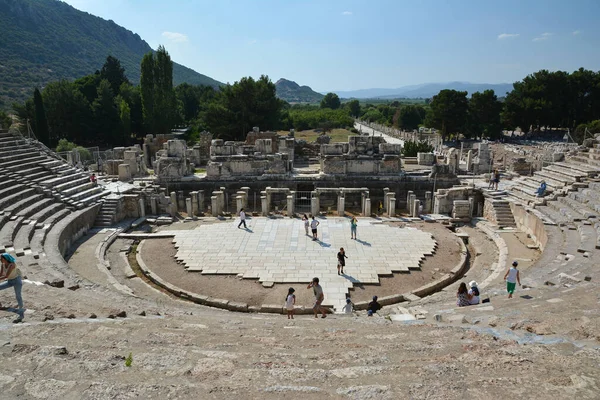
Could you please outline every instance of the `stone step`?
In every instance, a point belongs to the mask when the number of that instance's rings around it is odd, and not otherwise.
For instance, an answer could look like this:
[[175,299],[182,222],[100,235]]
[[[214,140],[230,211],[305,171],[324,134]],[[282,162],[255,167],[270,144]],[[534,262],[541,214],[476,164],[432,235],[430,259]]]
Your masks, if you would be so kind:
[[13,242],[14,236],[19,227],[24,219],[23,217],[17,217],[6,222],[0,229],[0,247],[13,247]]
[[31,188],[24,188],[21,186],[17,186],[20,190],[14,193],[4,197],[0,197],[0,210],[6,211],[9,206],[22,199],[26,197],[32,196],[36,193],[35,189]]
[[15,237],[14,242],[15,248],[26,248],[30,247],[30,242],[37,226],[43,223],[46,219],[64,209],[66,207],[61,203],[51,203],[51,204],[30,217],[29,216],[30,223],[26,225],[21,225]]
[[72,211],[67,209],[63,209],[53,214],[44,221],[44,229],[36,229],[30,241],[30,248],[35,251],[42,253],[44,252],[44,248],[43,248],[47,234],[52,227],[59,221],[68,215],[72,213]]
[[31,168],[37,167],[39,163],[47,159],[43,156],[37,156],[39,157],[30,158],[14,162],[10,162],[11,165],[1,164],[6,168],[14,173],[19,174],[21,170],[25,170]]
[[592,166],[596,166],[600,167],[600,161],[599,161],[589,158],[589,156],[585,156],[577,155],[579,156],[574,156],[569,160],[573,160],[580,163]]
[[80,201],[83,199],[87,198],[103,191],[101,186],[94,186],[78,192],[76,192],[69,196],[67,196],[76,201]]
[[582,173],[588,174],[588,176],[592,176],[596,174],[600,171],[599,169],[589,165],[590,164],[586,164],[570,161],[572,160],[568,160],[564,162],[558,162],[554,163],[554,165],[579,171]]
[[[54,178],[42,183],[43,186],[50,187],[55,187],[61,184],[68,184],[72,181],[80,178],[86,175],[82,172],[75,172],[77,173],[67,174]],[[69,186],[65,186],[65,188],[67,187]]]
[[43,194],[32,194],[32,195],[25,197],[18,201],[10,204],[10,205],[4,208],[4,211],[16,215],[22,210],[37,202],[43,198]]
[[561,202],[557,201],[548,201],[547,204],[550,207],[554,209],[564,216],[569,220],[573,222],[584,220],[584,216],[580,214],[576,211],[571,208],[567,205]]
[[576,181],[579,181],[583,178],[587,177],[587,173],[582,173],[582,172],[552,164],[544,168],[544,170],[545,170],[566,176]]
[[562,176],[556,174],[545,170],[540,171],[535,171],[534,176],[544,180],[547,184],[552,186],[555,188],[559,189],[574,182],[572,179]]
[[107,190],[103,190],[101,191],[96,193],[88,197],[80,199],[81,206],[88,206],[95,202],[100,200],[111,193],[111,192]]
[[21,150],[12,151],[8,154],[0,157],[0,165],[6,162],[17,161],[23,159],[39,156],[39,151],[32,150],[29,148]]
[[[586,219],[595,218],[599,215],[596,211],[589,208],[586,205],[579,202],[570,197],[571,194],[569,194],[569,197],[558,197],[557,200],[567,205],[581,215]],[[578,192],[573,192],[576,193]]]
[[72,196],[76,194],[98,186],[90,181],[89,178],[85,178],[85,181],[81,180],[77,180],[77,183],[74,181],[72,186],[63,190],[60,190],[61,193],[66,196]]
[[43,209],[53,203],[53,199],[47,198],[41,198],[40,200],[24,208],[15,214],[17,215],[26,217],[28,219],[39,211]]
[[11,179],[3,182],[2,183],[0,187],[0,200],[19,191],[23,187],[16,181]]
[[541,205],[545,204],[546,200],[545,198],[541,198],[533,197],[523,192],[519,191],[511,191],[508,195],[511,200],[521,204],[535,206]]

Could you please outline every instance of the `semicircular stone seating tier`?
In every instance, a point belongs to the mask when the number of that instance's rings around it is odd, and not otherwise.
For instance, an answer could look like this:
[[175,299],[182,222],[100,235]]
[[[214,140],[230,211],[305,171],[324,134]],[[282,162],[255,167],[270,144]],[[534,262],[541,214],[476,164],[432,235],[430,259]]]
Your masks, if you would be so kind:
[[[174,235],[173,243],[177,249],[176,259],[185,265],[188,271],[206,274],[235,274],[246,279],[257,279],[265,286],[270,286],[274,283],[310,283],[314,276],[319,278],[325,294],[324,305],[331,306],[340,311],[353,284],[379,283],[379,276],[418,269],[425,256],[435,254],[436,242],[430,233],[413,228],[402,228],[359,220],[358,240],[350,240],[350,221],[343,218],[319,219],[319,241],[313,241],[311,236],[305,234],[303,222],[298,220],[261,218],[250,220],[249,230],[237,229],[238,221],[226,224],[213,224],[201,225],[195,229],[182,231],[164,231],[160,233]],[[348,257],[343,275],[337,275],[337,253],[342,246]]]

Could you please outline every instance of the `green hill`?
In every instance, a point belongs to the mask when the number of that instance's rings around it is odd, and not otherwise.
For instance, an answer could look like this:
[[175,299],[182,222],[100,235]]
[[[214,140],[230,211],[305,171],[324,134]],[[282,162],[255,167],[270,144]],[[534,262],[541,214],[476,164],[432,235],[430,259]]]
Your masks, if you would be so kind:
[[321,94],[314,91],[308,86],[300,86],[295,82],[281,78],[275,83],[276,87],[276,93],[279,98],[290,103],[317,103],[321,101],[324,96]]
[[[144,54],[153,49],[138,35],[114,23],[78,10],[65,3],[55,0],[0,0],[0,109],[9,107],[13,101],[22,101],[32,95],[34,87],[44,85],[49,82],[61,79],[73,79],[90,74],[101,68],[107,56],[112,55],[118,58],[125,69],[128,77],[133,83],[139,82],[141,60]],[[174,62],[174,84],[186,82],[191,84],[217,86],[222,83]]]

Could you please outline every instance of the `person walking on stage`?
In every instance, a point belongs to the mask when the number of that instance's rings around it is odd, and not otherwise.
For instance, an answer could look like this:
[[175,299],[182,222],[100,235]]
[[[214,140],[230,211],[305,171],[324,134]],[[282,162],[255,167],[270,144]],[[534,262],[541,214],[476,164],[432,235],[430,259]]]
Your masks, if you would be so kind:
[[337,262],[338,275],[340,275],[340,271],[341,269],[341,274],[344,274],[345,259],[348,258],[345,253],[344,248],[340,248],[340,250],[337,254],[338,264]]
[[317,227],[320,225],[319,221],[316,220],[314,216],[312,217],[311,226],[313,238],[313,241],[319,240],[318,239]]
[[352,239],[356,240],[357,224],[357,218],[354,216],[353,216],[350,224],[351,228],[351,239]]
[[239,214],[240,218],[240,222],[238,225],[238,229],[240,228],[242,224],[244,225],[244,229],[248,229],[246,223],[246,215],[244,211],[244,208],[241,208]]

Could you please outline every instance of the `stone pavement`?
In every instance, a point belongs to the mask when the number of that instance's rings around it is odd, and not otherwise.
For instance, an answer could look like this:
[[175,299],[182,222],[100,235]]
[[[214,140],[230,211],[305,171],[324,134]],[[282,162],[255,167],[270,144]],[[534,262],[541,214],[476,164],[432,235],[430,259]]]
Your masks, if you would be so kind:
[[[239,220],[222,224],[199,225],[196,229],[183,231],[162,231],[161,234],[173,234],[177,250],[176,258],[184,264],[189,271],[196,271],[205,274],[238,274],[244,278],[257,279],[267,287],[272,283],[298,283],[307,284],[315,277],[319,277],[325,294],[325,305],[332,306],[339,311],[343,307],[348,290],[355,284],[379,282],[378,275],[389,275],[393,272],[407,272],[411,269],[418,269],[422,258],[435,252],[436,243],[430,233],[407,227],[401,228],[390,226],[369,218],[359,219],[357,240],[350,239],[350,220],[346,218],[319,218],[319,241],[313,241],[311,236],[305,235],[303,222],[296,219],[281,219],[253,218],[247,220],[248,230],[237,228]],[[337,275],[337,253],[340,247],[344,247],[348,257],[342,277]]]

